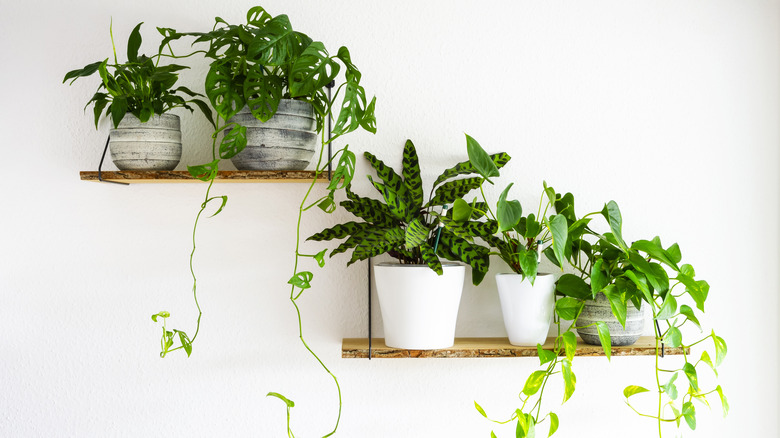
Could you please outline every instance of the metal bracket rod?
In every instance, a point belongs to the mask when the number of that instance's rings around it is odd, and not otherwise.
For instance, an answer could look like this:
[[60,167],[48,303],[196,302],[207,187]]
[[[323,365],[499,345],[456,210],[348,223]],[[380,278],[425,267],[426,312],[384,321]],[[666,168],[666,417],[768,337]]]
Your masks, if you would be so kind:
[[101,158],[98,169],[98,180],[101,182],[116,184],[121,185],[129,185],[129,183],[120,182],[116,181],[104,180],[102,177],[102,167],[109,144],[110,140],[110,134],[107,138],[106,142]]
[[368,267],[368,329],[368,359],[371,360],[372,356],[372,309],[371,286],[371,259],[369,256],[367,265]]
[[[659,324],[657,320],[655,320],[655,326],[659,339],[661,336],[661,330]],[[664,357],[665,349],[665,345],[662,340],[661,344],[662,348],[661,349],[661,355],[662,359]]]
[[[328,110],[327,118],[328,120],[328,181],[332,180],[332,147],[331,143],[332,135],[332,116],[330,110]],[[335,79],[326,85],[328,96],[328,102],[331,103],[331,95],[332,89],[335,85]]]

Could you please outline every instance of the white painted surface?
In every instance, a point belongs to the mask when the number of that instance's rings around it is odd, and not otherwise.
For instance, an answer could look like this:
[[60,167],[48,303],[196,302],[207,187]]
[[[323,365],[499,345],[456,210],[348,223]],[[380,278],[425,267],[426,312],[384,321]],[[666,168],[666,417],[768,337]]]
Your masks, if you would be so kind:
[[[551,274],[543,274],[536,277],[534,284],[531,284],[530,280],[521,275],[513,273],[497,274],[495,278],[500,301],[505,330],[511,344],[521,346],[534,346],[545,343],[553,316],[554,294],[556,277]],[[555,332],[550,335],[555,336]]]
[[[344,139],[357,151],[371,150],[392,165],[399,165],[404,139],[414,139],[428,185],[443,168],[465,158],[464,131],[491,151],[507,150],[513,157],[498,186],[512,181],[525,206],[536,205],[543,178],[561,191],[575,192],[578,212],[600,209],[606,200],[617,199],[623,211],[628,241],[660,234],[666,242],[679,242],[684,256],[712,286],[705,323],[729,341],[729,356],[720,373],[733,409],[727,420],[699,406],[699,430],[684,436],[772,437],[778,435],[778,185],[780,130],[780,10],[776,1],[411,2],[309,2],[268,0],[264,5],[274,13],[288,13],[295,27],[323,40],[333,53],[344,43],[362,72],[366,88],[377,95],[378,135],[356,134]],[[0,436],[284,436],[284,407],[265,393],[277,390],[296,401],[292,422],[297,437],[321,436],[330,430],[337,411],[334,384],[299,343],[294,309],[288,301],[297,203],[306,188],[301,185],[218,185],[212,193],[231,197],[223,214],[202,222],[195,264],[204,318],[193,357],[157,358],[159,328],[148,316],[162,309],[172,311],[171,325],[192,332],[195,320],[187,265],[191,226],[206,187],[195,185],[154,185],[123,187],[78,181],[77,171],[96,168],[109,124],[97,131],[81,108],[95,90],[95,81],[81,81],[70,87],[60,84],[64,72],[110,56],[107,28],[112,15],[120,55],[132,26],[144,20],[145,51],[156,48],[155,26],[206,31],[216,15],[239,22],[250,4],[202,1],[1,1],[0,25],[4,183],[0,241]],[[340,437],[487,436],[493,427],[472,408],[475,399],[498,419],[515,410],[525,377],[538,366],[532,359],[341,360],[340,338],[365,335],[366,271],[364,263],[346,269],[343,255],[316,272],[315,285],[300,301],[308,342],[339,377],[345,398]],[[550,387],[549,406],[561,416],[560,436],[603,437],[630,425],[634,437],[655,437],[654,423],[638,418],[624,406],[620,391],[628,384],[652,384],[651,358],[576,358],[577,392],[562,408],[560,387]],[[458,336],[501,336],[503,331],[493,273],[500,271],[496,261],[482,288],[465,287],[458,327]],[[202,117],[182,114],[184,165],[210,161],[209,129]],[[344,211],[330,218],[315,211],[304,218],[303,236],[350,217]],[[372,194],[368,182],[361,178],[354,189],[364,195]],[[494,427],[499,436],[512,436],[513,427]],[[199,77],[183,83],[201,91]],[[313,254],[323,246],[307,243],[304,250]],[[363,176],[367,164],[359,159],[358,172]]]

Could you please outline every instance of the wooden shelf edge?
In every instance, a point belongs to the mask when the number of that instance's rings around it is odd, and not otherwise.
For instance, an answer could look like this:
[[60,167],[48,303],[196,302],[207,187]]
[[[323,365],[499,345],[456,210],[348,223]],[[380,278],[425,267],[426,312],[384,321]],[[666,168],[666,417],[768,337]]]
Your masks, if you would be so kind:
[[[499,357],[534,357],[538,356],[536,347],[525,347],[510,345],[508,338],[456,338],[453,346],[449,348],[433,350],[407,350],[388,347],[382,338],[372,338],[371,358],[476,358]],[[655,338],[651,336],[642,337],[634,344],[630,346],[613,346],[611,350],[612,356],[655,356]],[[344,338],[342,344],[342,358],[368,358],[368,340],[364,338]],[[605,356],[602,347],[584,344],[582,340],[578,338],[577,356]],[[666,346],[664,355],[683,355],[683,348],[673,348]],[[548,338],[543,348],[552,350],[554,338]]]
[[[308,183],[312,181],[315,175],[315,171],[302,171],[298,170],[286,171],[219,171],[214,182],[235,183]],[[186,171],[102,171],[103,180],[133,184],[138,183],[202,183],[202,181],[194,178]],[[86,181],[99,181],[97,171],[80,171],[80,179]],[[317,182],[328,182],[327,176],[323,174]]]

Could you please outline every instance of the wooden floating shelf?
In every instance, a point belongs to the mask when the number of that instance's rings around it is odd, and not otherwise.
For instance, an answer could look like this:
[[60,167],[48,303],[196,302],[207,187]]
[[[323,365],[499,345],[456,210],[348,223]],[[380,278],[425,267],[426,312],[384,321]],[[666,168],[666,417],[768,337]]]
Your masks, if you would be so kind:
[[[538,356],[536,347],[523,347],[511,345],[508,338],[456,338],[453,347],[435,350],[408,350],[393,348],[386,346],[383,338],[372,339],[371,358],[475,358],[498,357],[534,357]],[[651,336],[642,337],[634,344],[630,346],[613,346],[611,350],[612,356],[655,356],[655,338]],[[368,338],[344,338],[342,345],[342,358],[369,358]],[[576,352],[576,356],[606,356],[601,346],[587,345],[579,337]],[[664,355],[683,355],[683,347],[673,348],[667,346],[664,350]],[[548,338],[543,348],[552,350],[554,338]]]
[[[310,183],[315,175],[315,171],[219,171],[214,182],[227,183]],[[139,183],[201,183],[203,182],[193,177],[186,171],[102,171],[102,180],[134,184]],[[97,171],[80,171],[80,179],[87,181],[99,181]],[[317,182],[328,182],[327,174],[322,174]]]

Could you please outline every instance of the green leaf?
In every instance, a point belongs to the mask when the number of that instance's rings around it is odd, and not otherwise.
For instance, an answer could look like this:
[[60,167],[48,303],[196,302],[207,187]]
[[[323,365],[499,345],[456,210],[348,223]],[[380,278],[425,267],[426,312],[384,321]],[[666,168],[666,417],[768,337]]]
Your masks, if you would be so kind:
[[352,193],[347,186],[346,193],[350,200],[341,202],[341,206],[354,215],[381,228],[387,228],[397,224],[398,220],[394,218],[392,213],[386,205],[374,199],[368,198],[362,198]]
[[522,215],[522,207],[519,201],[514,200],[510,202],[506,200],[508,193],[514,183],[510,183],[501,193],[497,204],[496,217],[498,224],[498,232],[501,233],[511,230],[518,224]]
[[166,318],[170,317],[170,313],[166,311],[162,311],[158,313],[151,316],[152,320],[155,322],[157,322],[157,317]]
[[528,396],[532,396],[538,392],[548,372],[539,370],[541,371],[536,371],[531,374],[526,381],[524,386],[522,392]]
[[367,176],[369,180],[376,189],[381,193],[386,204],[394,218],[400,221],[406,221],[411,214],[409,207],[406,201],[406,197],[394,190],[388,185],[375,182],[371,176]]
[[376,99],[375,95],[364,110],[362,114],[360,121],[360,126],[365,130],[371,133],[376,134],[376,118],[375,113]]
[[143,23],[142,21],[135,27],[131,33],[128,41],[127,52],[127,57],[128,61],[132,62],[136,62],[138,57],[138,51],[140,47],[142,42],[142,38],[140,34],[140,28]]
[[523,275],[528,278],[533,286],[537,274],[538,264],[538,253],[533,250],[523,250],[518,253],[518,261]]
[[659,263],[650,263],[643,258],[635,251],[631,250],[629,254],[629,259],[632,265],[645,275],[650,284],[658,291],[662,293],[668,290],[669,286],[669,281],[667,273]]
[[716,386],[716,390],[718,394],[721,401],[722,406],[723,414],[724,417],[728,415],[729,409],[729,405],[726,397],[724,394],[722,389],[720,385]]
[[540,365],[544,365],[546,363],[550,362],[556,358],[557,356],[554,351],[543,349],[541,344],[537,344],[537,350],[538,356],[540,360]]
[[701,331],[701,326],[698,319],[697,318],[694,313],[694,312],[689,306],[685,305],[681,305],[679,310],[681,314],[685,316],[685,317],[696,325]]
[[591,271],[591,289],[592,297],[594,300],[599,292],[607,286],[608,282],[606,276],[602,270],[603,263],[603,259],[599,258],[593,265]]
[[435,253],[430,245],[425,242],[422,242],[419,247],[423,259],[430,268],[439,275],[443,275],[443,269],[440,261],[438,257]]
[[422,221],[420,217],[416,217],[408,226],[405,233],[405,248],[408,250],[418,247],[422,243],[428,240],[431,231],[426,224]]
[[671,327],[667,332],[664,338],[664,343],[669,346],[674,348],[682,346],[682,335],[680,331],[677,327]]
[[483,408],[475,401],[474,400],[474,404],[476,409],[483,417],[488,418]]
[[[674,257],[661,247],[660,243],[644,240],[640,240],[635,242],[631,245],[631,249],[642,251],[647,253],[652,258],[666,264],[676,270],[679,270]],[[679,247],[676,247],[676,255],[679,254]]]
[[262,66],[255,64],[251,64],[247,66],[247,72],[246,77],[243,83],[243,95],[246,101],[247,106],[254,117],[265,123],[277,113],[279,103],[282,98],[283,82],[281,77],[274,75],[266,75]]
[[224,120],[228,120],[239,112],[245,106],[245,101],[241,84],[236,81],[227,62],[213,62],[207,74],[205,82],[206,93],[213,107]]
[[686,362],[682,369],[686,376],[692,389],[697,392],[699,391],[698,381],[697,376],[697,372],[694,366],[690,363]]
[[286,404],[288,408],[291,408],[295,405],[293,401],[288,399],[282,395],[278,393],[274,392],[269,392],[266,397],[270,396],[275,397],[281,400]]
[[584,280],[577,276],[572,274],[563,274],[556,283],[556,290],[566,296],[576,298],[583,300],[591,297],[591,288]]
[[338,49],[337,58],[343,62],[346,68],[345,77],[347,81],[359,82],[361,78],[361,74],[354,64],[352,63],[350,54],[348,48],[344,46],[342,46]]
[[466,133],[467,151],[469,159],[478,174],[492,184],[489,178],[500,176],[497,166],[477,141],[467,134]]
[[453,203],[456,199],[461,198],[471,191],[480,187],[483,180],[479,177],[474,177],[449,181],[443,184],[436,189],[434,196],[425,206],[439,206]]
[[695,406],[690,401],[684,403],[683,406],[682,414],[686,422],[691,430],[695,430],[696,426],[695,410]]
[[556,300],[555,310],[560,318],[566,320],[576,320],[584,306],[584,302],[575,298],[567,297]]
[[299,272],[289,279],[287,283],[302,289],[306,289],[311,287],[310,282],[313,278],[313,274],[308,271],[302,271],[304,272]]
[[677,308],[677,303],[672,293],[668,293],[656,317],[657,320],[665,320],[670,318],[676,314]]
[[248,10],[247,15],[247,23],[254,26],[261,27],[273,17],[260,6],[254,6]]
[[558,260],[566,260],[565,254],[566,244],[568,237],[568,224],[566,218],[561,215],[553,215],[548,222],[548,227],[552,235],[553,243],[553,250]]
[[183,347],[188,357],[190,357],[190,356],[192,352],[192,347],[191,342],[189,338],[185,332],[177,330],[173,330],[178,333],[182,347]]
[[453,210],[453,220],[456,222],[464,222],[470,219],[473,210],[470,204],[469,204],[461,198],[459,198],[454,201]]
[[559,426],[559,420],[557,414],[550,412],[549,414],[551,422],[549,430],[548,437],[553,435],[557,430]]
[[603,293],[609,302],[611,310],[613,314],[624,329],[627,316],[627,304],[624,295],[616,291],[616,285],[609,285],[603,289]]
[[213,179],[217,176],[219,159],[217,159],[210,163],[194,166],[188,166],[188,171],[193,177],[202,181],[209,181]]
[[66,74],[62,82],[63,83],[72,78],[71,84],[80,77],[86,77],[91,75],[95,73],[105,61],[98,61],[93,63],[89,64],[83,68],[70,71]]
[[562,340],[563,340],[566,357],[569,361],[572,361],[576,353],[577,344],[576,335],[571,331],[566,331],[562,336]]
[[630,385],[626,387],[625,387],[623,391],[624,398],[628,398],[634,395],[645,392],[649,392],[649,390],[643,387],[635,385]]
[[603,209],[601,213],[607,220],[610,226],[611,231],[619,246],[624,252],[628,253],[628,248],[622,237],[622,216],[616,201],[609,201]]
[[576,378],[575,374],[571,371],[571,361],[568,359],[564,359],[561,361],[562,365],[562,373],[565,386],[565,390],[563,402],[564,403],[571,397],[575,390],[576,382]]
[[110,106],[113,125],[116,129],[127,112],[127,100],[123,97],[115,97],[112,102]]
[[629,278],[633,282],[643,295],[646,301],[650,304],[653,300],[653,298],[648,287],[646,279],[642,274],[638,275],[633,271],[625,271],[625,276]]
[[403,156],[402,176],[412,205],[414,210],[419,210],[423,203],[423,190],[418,157],[415,147],[411,140],[407,140],[404,147]]
[[667,248],[666,252],[669,257],[671,262],[675,264],[679,263],[680,262],[682,258],[680,249],[678,244],[674,243],[668,248]]
[[713,329],[712,335],[716,351],[716,358],[715,363],[716,367],[721,365],[727,353],[727,345],[723,339],[715,335],[714,330]]
[[611,360],[611,339],[609,331],[607,324],[603,321],[597,321],[596,324],[598,332],[599,339],[608,360]]
[[669,397],[672,400],[676,400],[678,396],[678,391],[674,383],[678,376],[676,371],[669,381],[664,385],[662,387],[664,391]]
[[339,239],[356,234],[369,228],[370,228],[370,224],[361,222],[361,223],[351,221],[346,223],[333,226],[311,236],[305,240],[323,241],[326,240]]
[[[457,164],[451,168],[445,170],[436,180],[433,185],[434,188],[446,180],[459,175],[478,173],[477,170],[470,161],[466,161]],[[490,158],[498,169],[502,168],[511,158],[508,154],[503,152],[496,154],[490,155]]]
[[279,15],[267,21],[257,32],[247,48],[247,55],[263,65],[274,66],[286,64],[289,62],[293,51],[294,33],[288,17],[285,15]]
[[219,156],[223,159],[230,159],[242,151],[247,146],[247,127],[234,123],[232,128],[229,128],[226,132],[219,146]]
[[703,362],[709,366],[717,377],[718,373],[717,369],[711,359],[707,350],[703,351],[701,356],[700,361]]
[[226,205],[228,198],[228,197],[224,195],[222,196],[210,197],[202,204],[202,208],[205,208],[208,203],[216,199],[220,199],[221,200],[221,204],[219,208],[210,216],[208,217],[213,217],[220,213]]
[[675,404],[670,403],[669,405],[673,412],[675,417],[676,426],[679,428],[681,415],[679,411],[674,405]]
[[443,249],[453,254],[455,259],[463,262],[471,266],[474,271],[487,272],[489,268],[489,264],[488,253],[486,249],[475,244],[472,244],[463,239],[456,236],[449,232],[443,231],[440,236],[438,249],[441,254]]
[[344,188],[349,187],[354,177],[356,161],[356,157],[354,153],[345,148],[341,153],[336,169],[333,171],[331,180],[328,186],[328,190],[338,190]]
[[378,177],[382,180],[383,184],[389,187],[391,191],[402,196],[406,196],[407,189],[401,176],[400,176],[390,167],[369,152],[364,152],[364,156],[375,170]]
[[[336,135],[346,134],[355,130],[362,125],[364,118],[364,112],[369,109],[366,104],[365,90],[358,83],[347,81],[345,88],[344,99],[333,129],[333,134]],[[370,129],[366,128],[369,132],[375,132]],[[374,108],[371,108],[372,113]]]
[[[291,96],[295,97],[311,95],[315,90],[323,87],[332,81],[336,76],[340,70],[340,66],[329,55],[323,43],[319,42],[312,42],[295,61],[292,66],[289,76],[290,82],[289,87]],[[350,82],[357,84],[354,80]]]

